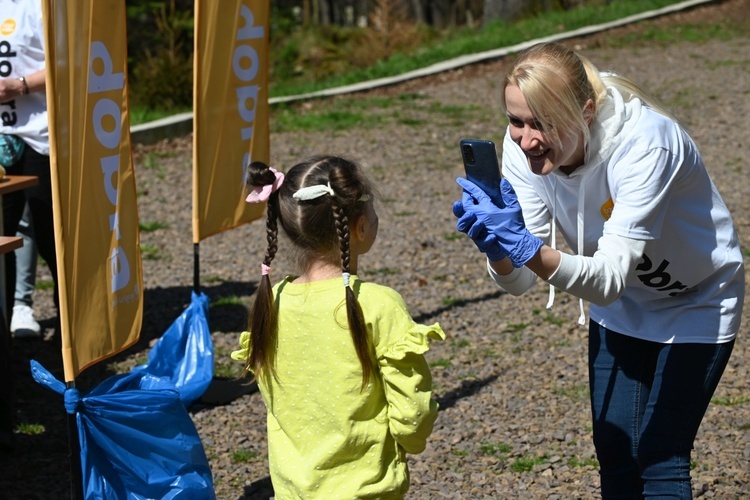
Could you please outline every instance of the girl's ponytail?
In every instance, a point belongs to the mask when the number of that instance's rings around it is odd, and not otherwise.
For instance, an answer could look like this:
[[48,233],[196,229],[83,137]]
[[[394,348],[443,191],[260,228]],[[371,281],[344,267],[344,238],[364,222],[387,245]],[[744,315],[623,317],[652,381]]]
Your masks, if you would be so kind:
[[271,264],[276,254],[278,245],[278,228],[277,224],[279,207],[277,191],[283,182],[285,175],[261,162],[253,162],[248,167],[248,184],[254,188],[247,197],[249,203],[267,202],[266,238],[267,242],[267,249],[261,267],[261,277],[255,299],[250,316],[251,347],[245,367],[245,372],[253,372],[257,378],[275,376],[274,364],[277,339],[277,320],[272,293],[272,286],[269,276]]

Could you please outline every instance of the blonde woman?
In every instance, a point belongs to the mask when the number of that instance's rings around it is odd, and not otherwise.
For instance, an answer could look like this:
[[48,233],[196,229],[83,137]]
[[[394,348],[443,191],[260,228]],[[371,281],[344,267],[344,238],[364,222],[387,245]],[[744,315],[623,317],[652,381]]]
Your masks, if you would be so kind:
[[[551,285],[550,306],[556,287],[580,298],[582,324],[585,319],[582,300],[589,300],[589,372],[594,441],[600,466],[602,497],[607,498],[636,498],[652,496],[691,498],[690,454],[701,420],[728,361],[740,324],[744,294],[743,259],[731,215],[709,176],[696,145],[682,126],[660,105],[626,78],[598,71],[588,60],[559,44],[540,44],[521,53],[503,83],[502,104],[509,121],[503,144],[501,188],[504,206],[495,206],[488,196],[466,179],[458,179],[464,195],[453,207],[458,229],[468,234],[488,259],[488,271],[493,280],[514,296],[526,292],[538,277]],[[576,254],[563,253],[555,248],[557,230]]]

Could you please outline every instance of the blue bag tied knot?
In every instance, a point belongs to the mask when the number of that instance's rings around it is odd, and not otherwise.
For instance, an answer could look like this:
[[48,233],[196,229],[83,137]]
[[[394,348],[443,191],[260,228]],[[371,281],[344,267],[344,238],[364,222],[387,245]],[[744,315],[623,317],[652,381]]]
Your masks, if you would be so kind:
[[67,414],[75,414],[79,403],[81,399],[79,390],[76,388],[67,388],[64,393],[64,404]]

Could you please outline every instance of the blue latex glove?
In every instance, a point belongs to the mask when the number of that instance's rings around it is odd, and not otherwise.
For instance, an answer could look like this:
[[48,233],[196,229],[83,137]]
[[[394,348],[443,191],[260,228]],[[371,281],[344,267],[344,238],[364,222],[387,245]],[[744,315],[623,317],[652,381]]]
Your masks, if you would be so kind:
[[463,207],[464,203],[469,203],[473,205],[474,201],[465,191],[462,196],[462,201],[456,201],[453,205],[453,213],[459,219],[456,224],[457,229],[470,237],[480,251],[486,255],[492,261],[500,261],[507,257],[507,253],[497,240],[495,236],[489,233],[482,222],[477,221],[476,213],[466,212]]
[[492,202],[489,197],[478,187],[466,179],[458,178],[457,182],[465,190],[462,199],[462,208],[465,213],[462,218],[468,223],[472,220],[470,214],[474,215],[475,221],[466,233],[473,239],[472,232],[476,236],[482,236],[485,230],[491,236],[487,237],[498,243],[508,255],[514,267],[518,268],[524,266],[533,256],[537,254],[543,244],[539,238],[531,234],[526,228],[523,220],[522,211],[516,195],[510,183],[504,177],[501,181],[500,188],[505,207],[499,207]]

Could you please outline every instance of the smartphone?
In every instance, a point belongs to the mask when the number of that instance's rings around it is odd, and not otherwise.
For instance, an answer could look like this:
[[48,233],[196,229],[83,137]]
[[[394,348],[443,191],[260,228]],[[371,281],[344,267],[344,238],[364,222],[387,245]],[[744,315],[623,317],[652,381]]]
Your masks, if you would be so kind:
[[488,140],[472,139],[463,139],[459,142],[467,179],[482,189],[492,200],[497,206],[503,206],[502,197],[500,191],[500,187],[501,173],[496,148],[493,142]]

